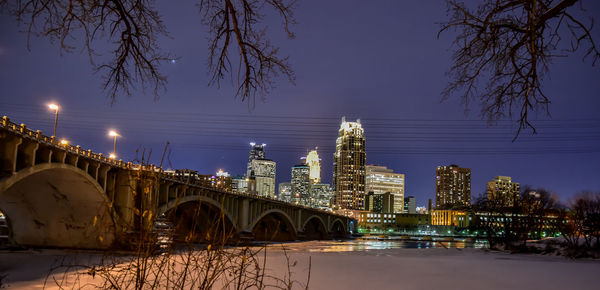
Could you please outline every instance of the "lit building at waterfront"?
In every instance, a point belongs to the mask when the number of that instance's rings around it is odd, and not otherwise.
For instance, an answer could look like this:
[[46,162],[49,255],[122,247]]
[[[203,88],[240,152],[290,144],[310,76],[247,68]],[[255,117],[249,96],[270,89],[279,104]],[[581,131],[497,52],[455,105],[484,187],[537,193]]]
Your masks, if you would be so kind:
[[[254,183],[254,190],[257,195],[267,197],[274,198],[275,194],[276,163],[269,159],[254,159],[251,163],[251,170],[249,178],[249,183]],[[252,192],[253,186],[249,184],[249,192]]]
[[310,205],[310,191],[311,187],[310,172],[310,167],[305,164],[300,164],[292,167],[291,172],[291,176],[292,202],[297,203],[304,205]]
[[436,169],[436,208],[440,209],[441,208],[468,207],[471,203],[471,170],[468,168],[462,168],[456,165],[451,165],[447,166],[438,166]]
[[367,193],[372,192],[375,194],[383,194],[390,191],[394,198],[394,207],[393,212],[398,213],[404,212],[403,204],[404,202],[405,178],[404,174],[396,173],[384,166],[372,165],[367,165],[366,168],[365,188]]
[[520,183],[512,182],[511,177],[503,176],[496,176],[495,178],[487,183],[487,194],[488,204],[491,208],[498,207],[510,207],[515,205],[519,198],[520,190]]
[[382,194],[374,194],[373,192],[369,192],[365,197],[365,210],[376,213],[393,213],[394,209],[394,204],[395,200],[394,195],[389,192]]
[[334,155],[333,186],[334,190],[334,198],[333,202],[335,207],[340,209],[357,210],[364,210],[365,185],[365,177],[366,173],[365,169],[366,161],[365,140],[364,131],[359,119],[355,122],[347,122],[343,116],[336,143],[336,149]]

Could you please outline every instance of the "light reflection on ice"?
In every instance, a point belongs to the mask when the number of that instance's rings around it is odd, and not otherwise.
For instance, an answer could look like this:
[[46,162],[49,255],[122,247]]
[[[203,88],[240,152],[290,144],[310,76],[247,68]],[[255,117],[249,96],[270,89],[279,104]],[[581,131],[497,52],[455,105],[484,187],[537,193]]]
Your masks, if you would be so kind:
[[481,241],[472,242],[456,241],[451,242],[429,241],[388,240],[379,240],[357,239],[355,240],[329,241],[317,241],[298,243],[291,243],[284,245],[288,250],[295,251],[320,252],[361,252],[373,250],[381,250],[407,248],[421,249],[425,248],[482,248],[486,247],[485,242]]

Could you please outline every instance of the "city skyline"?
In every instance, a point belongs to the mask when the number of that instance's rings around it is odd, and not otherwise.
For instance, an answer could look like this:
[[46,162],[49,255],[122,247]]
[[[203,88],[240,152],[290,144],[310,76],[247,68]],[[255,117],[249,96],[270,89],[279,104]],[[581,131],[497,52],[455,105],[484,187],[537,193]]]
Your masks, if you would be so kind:
[[[101,90],[97,75],[93,73],[86,53],[59,54],[57,46],[44,39],[32,37],[29,52],[26,47],[27,39],[12,18],[4,15],[0,19],[0,61],[1,113],[46,133],[52,132],[54,117],[46,105],[54,101],[61,106],[57,133],[71,142],[107,154],[113,150],[112,139],[106,136],[108,128],[119,131],[117,150],[123,160],[135,160],[135,149],[153,148],[152,162],[158,164],[167,140],[171,152],[164,164],[176,168],[192,168],[200,172],[213,173],[221,167],[234,175],[243,174],[248,152],[247,144],[252,141],[268,143],[270,158],[277,162],[277,183],[286,181],[289,169],[310,149],[319,146],[323,183],[331,183],[334,143],[339,118],[361,119],[367,132],[368,163],[384,165],[406,175],[406,194],[416,196],[418,205],[435,195],[434,167],[455,163],[472,169],[472,197],[484,193],[489,179],[499,175],[511,176],[525,186],[543,187],[557,192],[564,202],[580,190],[596,190],[600,188],[597,165],[600,161],[598,130],[597,68],[582,60],[580,54],[558,59],[552,64],[546,85],[553,98],[550,107],[552,118],[541,114],[536,116],[537,136],[525,130],[514,143],[515,122],[505,119],[489,126],[479,115],[478,105],[470,104],[468,114],[457,96],[440,103],[440,94],[448,80],[444,74],[450,65],[452,33],[436,36],[440,26],[435,23],[447,18],[443,0],[418,4],[386,3],[385,16],[365,21],[355,21],[360,14],[381,15],[381,8],[354,1],[348,4],[307,2],[300,5],[295,13],[299,23],[293,27],[297,35],[295,40],[286,40],[274,29],[274,40],[289,57],[297,76],[296,87],[281,81],[262,103],[259,99],[253,109],[232,97],[232,87],[225,81],[220,89],[207,86],[205,38],[185,19],[197,19],[198,14],[192,4],[172,5],[157,3],[174,40],[160,39],[179,59],[163,67],[169,79],[166,92],[155,101],[151,92],[135,91],[131,97],[121,96],[112,107]],[[584,5],[592,15],[600,11],[600,3],[589,2]],[[373,54],[373,42],[381,49]],[[340,30],[335,41],[329,36]],[[567,170],[573,174],[565,175],[560,170]]]

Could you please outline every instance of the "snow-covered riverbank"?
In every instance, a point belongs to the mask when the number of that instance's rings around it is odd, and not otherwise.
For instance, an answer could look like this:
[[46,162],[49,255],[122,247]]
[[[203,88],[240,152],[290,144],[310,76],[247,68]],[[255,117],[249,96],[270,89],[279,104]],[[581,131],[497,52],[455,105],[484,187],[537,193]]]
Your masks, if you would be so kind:
[[[353,243],[318,241],[285,244],[288,255],[298,264],[292,268],[294,279],[305,283],[308,276],[309,257],[312,258],[309,289],[562,289],[599,289],[600,261],[586,260],[571,260],[563,257],[555,256],[508,254],[472,248],[460,249],[453,248],[447,249],[441,248],[418,249],[374,247],[370,249],[349,248]],[[0,252],[0,272],[7,275],[6,279],[10,287],[26,289],[41,288],[49,269],[66,255],[71,259],[76,256],[80,263],[92,263],[100,258],[100,255],[91,253],[78,253],[55,250],[42,250],[44,251]],[[281,245],[270,245],[267,251],[267,271],[272,275],[283,276],[287,268],[287,263]],[[50,288],[56,288],[50,281]]]

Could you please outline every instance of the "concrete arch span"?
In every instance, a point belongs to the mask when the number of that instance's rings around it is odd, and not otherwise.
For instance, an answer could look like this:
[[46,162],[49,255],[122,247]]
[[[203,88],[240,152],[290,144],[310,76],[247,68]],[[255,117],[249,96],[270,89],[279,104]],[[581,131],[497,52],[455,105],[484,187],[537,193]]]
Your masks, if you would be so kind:
[[21,245],[47,247],[56,247],[102,249],[110,247],[115,240],[116,228],[110,203],[102,187],[89,175],[84,171],[76,167],[60,163],[45,163],[26,168],[7,178],[0,180],[0,207],[10,222],[10,238],[11,242]]
[[289,241],[297,239],[297,231],[293,224],[292,219],[284,212],[278,209],[271,209],[264,212],[253,221],[250,227],[255,240],[264,241]]
[[328,230],[326,224],[320,216],[314,215],[307,219],[304,223],[302,227],[302,231],[305,239],[312,240],[322,240],[328,238]]
[[347,236],[348,234],[346,227],[341,219],[337,218],[331,223],[331,227],[329,230],[330,233],[333,238],[343,238]]
[[231,215],[217,202],[209,198],[202,196],[187,196],[164,206],[159,209],[159,213],[164,213],[166,217],[174,226],[174,240],[181,242],[196,242],[213,243],[218,244],[235,242],[239,237],[238,232],[238,228]]

